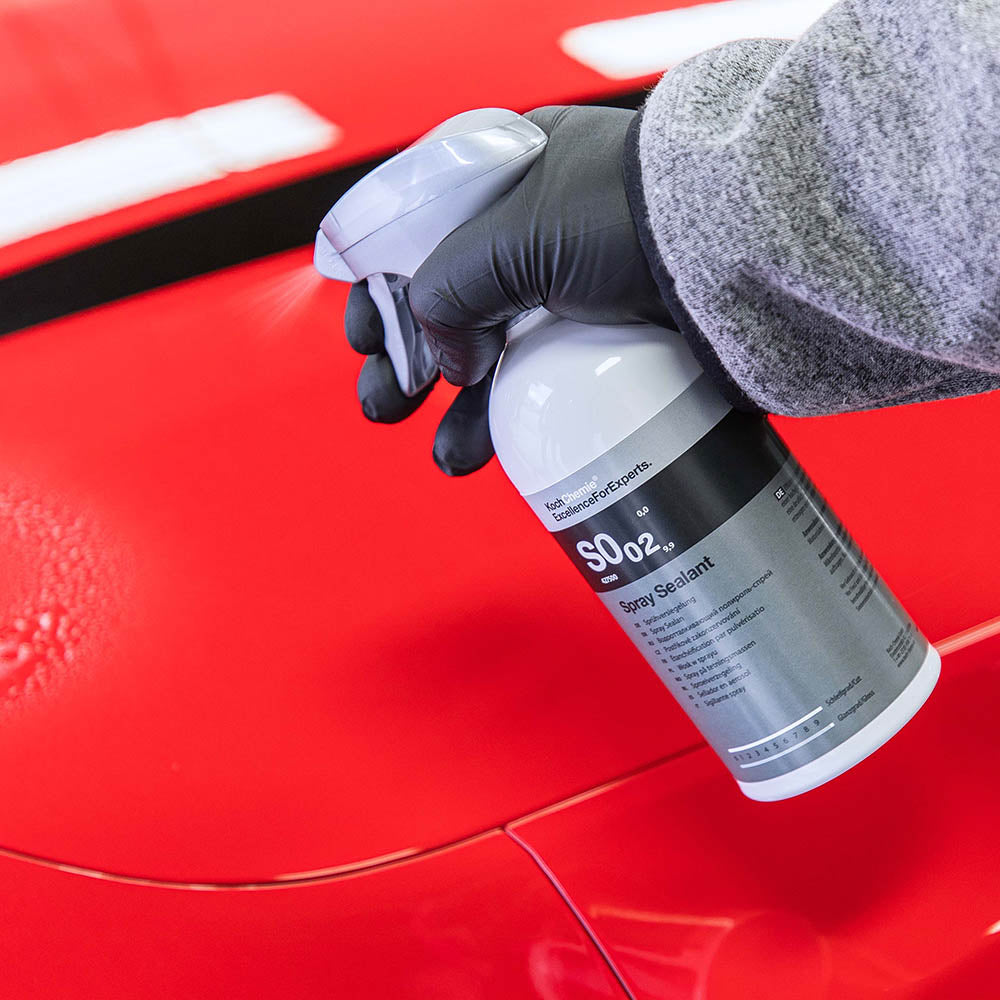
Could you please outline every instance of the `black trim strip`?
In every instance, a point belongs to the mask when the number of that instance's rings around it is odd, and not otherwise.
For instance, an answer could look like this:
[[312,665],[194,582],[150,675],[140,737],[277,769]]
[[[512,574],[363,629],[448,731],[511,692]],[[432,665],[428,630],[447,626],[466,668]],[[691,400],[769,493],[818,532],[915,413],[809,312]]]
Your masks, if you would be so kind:
[[306,244],[313,239],[320,219],[339,196],[384,158],[377,158],[261,192],[232,202],[218,205],[96,244],[0,279],[0,335],[168,284]]
[[[310,243],[325,212],[355,182],[402,147],[396,147],[385,154],[138,230],[48,261],[0,279],[0,335],[156,288]],[[645,90],[613,95],[587,103],[602,106],[637,108],[648,94]]]

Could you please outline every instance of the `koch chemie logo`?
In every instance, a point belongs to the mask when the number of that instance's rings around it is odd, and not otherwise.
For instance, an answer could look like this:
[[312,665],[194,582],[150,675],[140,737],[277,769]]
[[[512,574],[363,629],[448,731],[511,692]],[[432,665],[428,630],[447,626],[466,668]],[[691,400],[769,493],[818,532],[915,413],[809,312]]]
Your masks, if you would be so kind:
[[597,478],[593,477],[576,490],[571,492],[563,493],[559,499],[565,504],[569,504],[574,501],[578,500],[591,494],[597,489]]
[[611,496],[624,487],[638,485],[635,481],[640,475],[653,467],[651,462],[643,460],[623,475],[600,486],[595,475],[574,490],[565,492],[553,500],[545,501],[545,506],[556,522],[561,521],[571,517]]
[[589,497],[597,488],[597,478],[593,477],[574,491],[565,492],[553,501],[546,501],[545,507],[550,511],[556,511],[564,509],[582,498]]

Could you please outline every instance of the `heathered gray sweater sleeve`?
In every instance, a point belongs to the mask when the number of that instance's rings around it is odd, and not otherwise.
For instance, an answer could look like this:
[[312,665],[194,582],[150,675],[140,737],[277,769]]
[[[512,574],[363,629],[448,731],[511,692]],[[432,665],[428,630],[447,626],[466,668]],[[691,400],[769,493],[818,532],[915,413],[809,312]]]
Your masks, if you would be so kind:
[[702,362],[733,402],[741,407],[795,415],[828,413],[1000,389],[1000,0],[843,0],[798,41],[753,40],[731,43],[691,59],[665,75],[633,124],[626,153],[626,179],[645,251],[677,322]]

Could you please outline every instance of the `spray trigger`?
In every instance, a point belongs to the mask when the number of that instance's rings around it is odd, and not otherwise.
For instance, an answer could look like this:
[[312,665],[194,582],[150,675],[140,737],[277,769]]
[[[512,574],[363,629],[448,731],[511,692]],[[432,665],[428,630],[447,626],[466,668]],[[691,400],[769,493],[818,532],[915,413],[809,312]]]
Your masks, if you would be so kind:
[[395,274],[376,273],[368,277],[367,281],[370,294],[383,320],[386,351],[393,365],[401,391],[407,396],[414,396],[434,380],[438,370],[425,338],[410,309],[407,292],[409,279]]
[[406,288],[413,275],[444,237],[494,202],[522,178],[543,150],[548,138],[542,129],[514,112],[502,109],[482,109],[455,116],[422,137],[419,141],[373,169],[342,196],[321,221],[313,260],[318,271],[328,278],[353,282],[367,279],[370,293],[383,321],[386,349],[402,392],[413,397],[433,381],[438,372],[422,331],[410,311]]

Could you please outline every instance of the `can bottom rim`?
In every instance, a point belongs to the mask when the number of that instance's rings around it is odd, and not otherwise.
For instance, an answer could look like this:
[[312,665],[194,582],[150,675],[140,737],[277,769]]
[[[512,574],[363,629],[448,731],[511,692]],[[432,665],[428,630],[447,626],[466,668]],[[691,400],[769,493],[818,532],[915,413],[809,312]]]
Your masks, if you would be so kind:
[[890,704],[873,720],[846,740],[823,755],[793,771],[757,782],[736,782],[747,797],[757,801],[778,801],[807,792],[837,777],[869,756],[895,735],[920,709],[934,688],[940,675],[941,659],[937,650],[929,644],[924,661],[910,682]]

